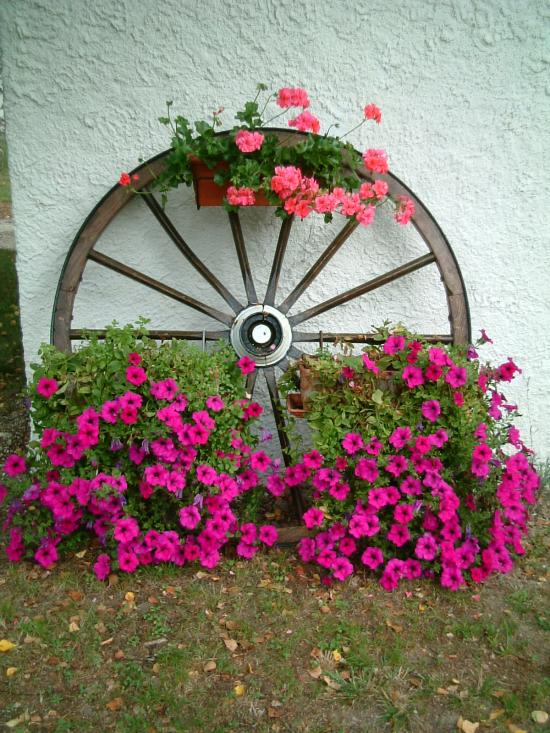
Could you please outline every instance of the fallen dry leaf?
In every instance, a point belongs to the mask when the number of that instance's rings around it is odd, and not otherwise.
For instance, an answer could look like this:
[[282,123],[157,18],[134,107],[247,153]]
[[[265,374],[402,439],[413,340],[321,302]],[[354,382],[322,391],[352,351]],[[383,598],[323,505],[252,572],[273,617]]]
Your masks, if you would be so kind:
[[329,688],[335,690],[340,690],[342,686],[327,675],[323,675],[322,678],[323,680]]
[[511,733],[528,733],[524,729],[520,728],[510,721],[507,721],[507,726],[510,732]]
[[500,708],[492,711],[491,712],[488,719],[488,722],[491,722],[497,719],[504,714],[505,711],[504,708]]
[[159,663],[154,663],[152,667],[152,672],[155,674],[159,674],[161,668]]
[[18,668],[14,667],[8,667],[6,670],[6,676],[9,677],[13,677],[16,673]]
[[106,704],[106,708],[111,711],[114,712],[119,710],[123,707],[124,703],[122,698],[118,697],[111,700],[111,701]]
[[81,629],[75,621],[71,621],[68,629],[70,633],[75,633],[79,631]]
[[233,639],[223,639],[225,645],[229,651],[233,652],[237,649],[238,645],[237,641]]
[[82,550],[82,551],[75,553],[75,557],[76,557],[79,559],[81,559],[86,555],[87,551],[88,550]]
[[104,646],[108,645],[112,643],[114,639],[114,637],[110,637],[100,642],[100,646]]
[[215,670],[217,665],[215,661],[211,660],[207,662],[206,662],[203,668],[204,672],[211,672]]
[[113,586],[117,584],[119,580],[118,575],[117,575],[113,573],[109,575],[108,580],[108,585],[109,587]]
[[245,686],[241,683],[239,683],[234,686],[234,692],[237,697],[242,697],[245,693]]
[[475,733],[479,727],[480,723],[478,722],[472,722],[466,719],[463,719],[461,715],[457,721],[457,725],[458,729],[464,733]]
[[4,724],[7,727],[11,729],[16,727],[22,723],[29,721],[29,717],[28,713],[23,713],[22,715],[17,718],[13,719],[12,719]]
[[283,715],[283,711],[281,709],[270,706],[269,708],[268,706],[268,717],[273,719],[274,718],[279,718]]
[[545,724],[549,718],[549,714],[545,711],[539,710],[535,710],[531,712],[531,717],[535,723],[541,724]]
[[119,649],[114,654],[114,658],[118,660],[124,659],[125,658],[125,654],[123,650]]
[[334,662],[338,663],[342,660],[342,656],[340,652],[337,649],[332,651],[332,657],[334,661]]
[[398,634],[402,633],[403,629],[404,628],[400,625],[395,623],[388,619],[386,619],[386,626]]
[[74,601],[77,602],[81,601],[84,597],[83,593],[77,590],[72,590],[68,592],[69,597]]
[[314,679],[319,679],[319,678],[322,674],[322,670],[320,666],[316,666],[316,667],[310,670],[308,670],[308,674]]
[[10,641],[6,639],[1,639],[0,642],[0,652],[8,652],[15,648],[16,646],[15,644]]
[[124,596],[125,601],[129,603],[133,603],[135,599],[135,595],[133,592],[129,591]]

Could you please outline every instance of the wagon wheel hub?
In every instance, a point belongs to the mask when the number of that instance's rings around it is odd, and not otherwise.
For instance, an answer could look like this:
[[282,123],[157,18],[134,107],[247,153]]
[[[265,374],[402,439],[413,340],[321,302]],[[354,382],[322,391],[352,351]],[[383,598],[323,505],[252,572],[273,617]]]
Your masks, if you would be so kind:
[[246,307],[236,316],[230,331],[230,339],[236,353],[240,356],[247,356],[254,360],[258,367],[268,367],[276,364],[285,358],[292,344],[292,331],[289,321],[286,316],[275,308],[268,305],[257,304]]

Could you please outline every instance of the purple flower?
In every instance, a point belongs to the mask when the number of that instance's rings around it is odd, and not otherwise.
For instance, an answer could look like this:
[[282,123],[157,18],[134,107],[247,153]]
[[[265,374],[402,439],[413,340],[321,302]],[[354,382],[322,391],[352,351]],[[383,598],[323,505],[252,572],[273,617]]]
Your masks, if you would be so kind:
[[110,451],[115,452],[120,450],[124,447],[123,446],[122,442],[118,439],[113,439],[111,442]]
[[203,507],[203,503],[204,499],[202,494],[198,493],[200,494],[195,495],[193,502],[193,506],[198,506],[201,510]]

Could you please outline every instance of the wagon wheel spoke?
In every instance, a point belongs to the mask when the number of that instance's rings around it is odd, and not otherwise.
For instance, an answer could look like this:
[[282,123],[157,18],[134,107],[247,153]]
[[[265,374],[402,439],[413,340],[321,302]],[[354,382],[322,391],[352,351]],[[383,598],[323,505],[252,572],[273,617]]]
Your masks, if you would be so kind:
[[276,364],[274,366],[284,372],[288,369],[290,368],[290,364],[289,360],[285,357],[280,361]]
[[191,249],[177,230],[173,223],[166,214],[152,193],[148,192],[144,197],[145,202],[162,227],[182,254],[190,263],[202,276],[220,295],[236,314],[244,307],[196,255]]
[[246,381],[246,393],[249,400],[253,396],[257,380],[258,370],[256,369],[248,375]]
[[253,280],[247,253],[245,245],[238,213],[230,212],[229,217],[232,232],[246,293],[249,304],[258,303],[258,298]]
[[[228,340],[230,331],[226,329],[217,331],[193,331],[171,330],[147,330],[147,336],[152,339],[157,340],[185,340],[200,341],[204,339],[208,341]],[[108,331],[101,329],[84,329],[70,329],[70,336],[71,340],[83,340],[89,335],[93,335],[100,339],[104,339]]]
[[282,266],[291,229],[294,219],[294,214],[283,220],[279,235],[268,284],[264,300],[264,304],[273,306],[277,289]]
[[[317,342],[321,339],[326,342],[334,343],[335,342],[360,343],[370,344],[379,343],[376,335],[372,333],[329,332],[315,332],[293,331],[293,340],[298,343],[313,342]],[[438,335],[434,334],[422,334],[418,337],[424,342],[431,343],[452,343],[453,338],[451,334]]]
[[303,356],[305,355],[303,351],[293,345],[289,348],[288,355],[296,359],[298,359]]
[[91,251],[89,255],[89,259],[97,263],[163,294],[196,310],[200,311],[218,321],[230,326],[233,321],[232,316],[224,313],[193,298],[179,291],[104,254],[96,251]]
[[281,312],[286,314],[336,253],[338,250],[358,226],[358,222],[354,220],[349,220],[336,236],[314,264],[290,294],[285,299],[278,308]]
[[[281,447],[284,462],[287,466],[291,464],[290,455],[290,446],[286,430],[286,425],[273,367],[264,368],[264,373],[270,397],[274,417]],[[295,511],[297,518],[300,519],[303,513],[303,497],[298,487],[291,487],[291,493]]]
[[436,261],[435,255],[430,252],[384,274],[368,281],[345,292],[297,314],[289,318],[289,321],[292,326],[303,322],[331,309],[348,302],[356,298],[426,266]]

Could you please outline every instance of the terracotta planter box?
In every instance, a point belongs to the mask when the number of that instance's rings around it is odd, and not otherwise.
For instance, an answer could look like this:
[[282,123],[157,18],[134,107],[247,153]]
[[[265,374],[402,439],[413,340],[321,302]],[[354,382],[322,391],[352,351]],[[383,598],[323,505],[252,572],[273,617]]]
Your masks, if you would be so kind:
[[[214,177],[217,172],[228,168],[227,164],[222,162],[213,168],[209,168],[205,163],[195,157],[190,158],[197,208],[213,206],[222,206],[229,184],[221,186],[214,182]],[[268,201],[262,191],[255,193],[255,202],[254,206],[273,206]]]
[[[295,417],[304,418],[311,409],[311,397],[313,393],[320,391],[320,380],[314,368],[301,361],[298,364],[300,376],[300,393],[289,393],[287,396],[287,409],[289,413]],[[393,381],[393,372],[389,371],[384,371],[379,374],[376,382],[376,388],[384,392],[389,392],[393,395],[397,395],[399,391],[399,385]],[[358,383],[354,389],[361,391],[360,378],[357,378]]]

